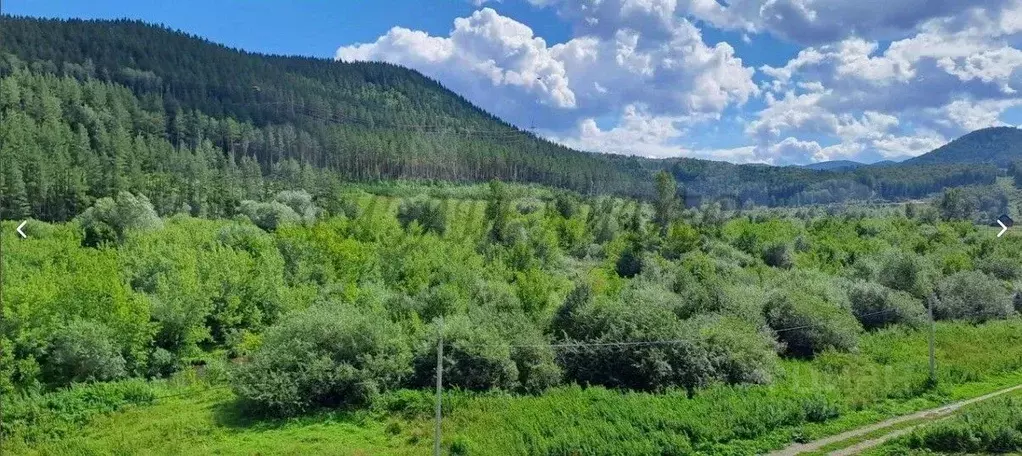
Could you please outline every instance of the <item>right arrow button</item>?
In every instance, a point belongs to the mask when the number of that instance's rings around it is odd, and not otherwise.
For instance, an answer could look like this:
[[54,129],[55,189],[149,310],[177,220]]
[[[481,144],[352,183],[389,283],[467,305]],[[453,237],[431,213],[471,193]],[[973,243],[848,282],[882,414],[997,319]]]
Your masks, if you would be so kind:
[[1013,220],[1006,214],[999,217],[995,222],[1001,227],[1001,231],[997,235],[997,237],[1001,237],[1008,229],[1013,226]]

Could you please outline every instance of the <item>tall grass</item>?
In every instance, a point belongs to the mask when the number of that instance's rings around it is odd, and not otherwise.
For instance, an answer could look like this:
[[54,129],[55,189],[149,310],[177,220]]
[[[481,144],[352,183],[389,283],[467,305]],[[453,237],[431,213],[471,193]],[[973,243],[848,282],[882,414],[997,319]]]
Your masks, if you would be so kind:
[[716,386],[705,389],[690,398],[682,391],[654,394],[572,386],[554,389],[540,396],[451,394],[444,428],[448,445],[467,454],[689,454],[752,454],[770,450],[793,440],[807,439],[980,392],[961,386],[994,379],[1022,370],[1022,321],[1014,320],[979,326],[957,323],[940,325],[937,332],[938,388],[928,388],[927,332],[901,329],[884,330],[864,337],[859,354],[826,353],[812,361],[783,361],[776,383],[766,386]]
[[904,454],[908,450],[961,454],[1022,453],[1022,396],[1015,394],[1011,396],[992,399],[988,402],[973,406],[950,419],[931,424],[915,431],[905,437],[894,441],[878,450],[877,454]]
[[[448,391],[444,397],[444,448],[451,454],[496,455],[645,454],[758,454],[797,440],[807,440],[953,400],[979,395],[1005,385],[1022,383],[1022,321],[1016,319],[980,325],[941,323],[937,328],[939,385],[927,389],[927,332],[892,329],[864,335],[857,354],[824,353],[812,361],[782,361],[773,384],[760,386],[711,386],[690,397],[682,390],[657,394],[621,391],[597,387],[565,386],[537,395],[488,394]],[[229,390],[204,393],[200,390],[155,400],[155,405],[138,407],[98,419],[122,407],[87,407],[83,419],[65,420],[59,433],[31,437],[30,427],[49,428],[52,422],[37,420],[19,428],[3,443],[22,442],[15,448],[47,454],[83,453],[162,454],[272,454],[292,452],[344,454],[421,454],[430,450],[432,431],[432,394],[428,391],[399,391],[388,393],[369,410],[325,412],[294,421],[269,422],[247,419]],[[67,401],[53,397],[50,408]]]

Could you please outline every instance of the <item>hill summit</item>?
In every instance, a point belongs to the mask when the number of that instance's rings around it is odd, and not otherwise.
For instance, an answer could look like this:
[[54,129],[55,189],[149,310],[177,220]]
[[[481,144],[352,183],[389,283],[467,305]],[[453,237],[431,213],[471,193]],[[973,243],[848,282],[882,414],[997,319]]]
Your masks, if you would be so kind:
[[999,166],[1006,166],[1013,161],[1022,159],[1022,129],[1011,127],[991,127],[974,131],[962,136],[939,148],[927,153],[906,161],[909,164],[995,164]]

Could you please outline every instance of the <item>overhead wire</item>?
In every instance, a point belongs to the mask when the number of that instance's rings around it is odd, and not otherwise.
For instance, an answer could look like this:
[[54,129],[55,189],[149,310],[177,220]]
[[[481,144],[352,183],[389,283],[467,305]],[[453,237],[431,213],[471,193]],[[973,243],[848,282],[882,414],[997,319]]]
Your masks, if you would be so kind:
[[[668,345],[699,342],[700,339],[669,339],[638,341],[592,342],[566,342],[543,344],[469,344],[468,347],[506,348],[510,349],[517,348],[549,348],[553,349],[576,348],[592,348],[625,347]],[[155,400],[192,395],[232,388],[228,385],[219,385],[195,391],[189,391],[156,397]],[[770,330],[774,333],[780,333],[820,326],[824,323],[816,323]],[[887,309],[863,314],[854,314],[858,318],[864,318],[897,311],[899,309]],[[458,343],[462,348],[467,345]]]

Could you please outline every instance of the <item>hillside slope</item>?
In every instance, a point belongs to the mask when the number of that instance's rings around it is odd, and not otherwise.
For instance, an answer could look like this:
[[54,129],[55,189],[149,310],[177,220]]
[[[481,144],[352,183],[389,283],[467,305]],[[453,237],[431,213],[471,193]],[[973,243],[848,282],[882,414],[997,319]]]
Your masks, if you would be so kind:
[[1022,129],[1011,127],[992,127],[974,131],[956,139],[945,145],[930,152],[906,161],[905,164],[993,164],[1004,167],[1017,160],[1022,159]]
[[[137,21],[47,20],[5,17],[1,21],[3,50],[26,62],[37,62],[33,71],[73,76],[78,79],[96,78],[128,87],[137,97],[166,108],[169,138],[178,146],[174,123],[186,122],[193,110],[215,118],[230,117],[238,122],[241,136],[246,128],[290,125],[297,131],[280,133],[283,137],[309,135],[302,151],[257,151],[264,166],[287,157],[339,172],[348,179],[375,179],[401,177],[474,181],[495,178],[512,181],[530,181],[588,192],[643,193],[647,175],[633,158],[582,153],[534,137],[473,106],[463,98],[417,72],[385,63],[348,63],[304,57],[269,56],[236,50],[187,34]],[[11,71],[9,61],[2,72]]]

